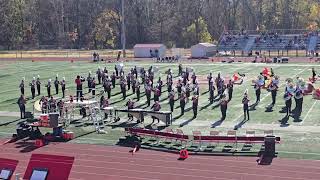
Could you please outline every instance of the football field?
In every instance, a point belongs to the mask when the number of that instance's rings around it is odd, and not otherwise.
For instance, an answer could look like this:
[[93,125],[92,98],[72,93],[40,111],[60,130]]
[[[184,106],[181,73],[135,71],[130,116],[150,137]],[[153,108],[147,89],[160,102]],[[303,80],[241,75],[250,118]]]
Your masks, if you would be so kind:
[[[173,129],[180,128],[187,134],[191,135],[193,130],[200,130],[202,134],[209,134],[210,131],[217,130],[224,134],[229,130],[237,129],[239,134],[245,134],[245,130],[253,130],[258,134],[263,134],[263,130],[274,130],[274,134],[282,138],[282,143],[276,147],[280,157],[305,158],[320,159],[320,102],[313,99],[311,95],[306,95],[304,98],[302,115],[300,121],[295,121],[291,116],[284,124],[285,113],[281,113],[285,103],[283,98],[286,78],[295,78],[299,76],[307,81],[311,75],[311,68],[315,67],[316,71],[320,71],[320,66],[316,64],[299,63],[295,64],[229,63],[214,63],[207,61],[194,63],[190,61],[182,62],[184,68],[188,67],[193,69],[200,83],[200,92],[198,112],[198,117],[193,120],[192,104],[190,100],[186,107],[186,113],[182,116],[180,116],[179,100],[175,104],[175,109],[173,113]],[[98,67],[102,68],[107,67],[110,75],[114,69],[115,63],[91,63],[82,61],[68,62],[70,61],[48,62],[9,61],[0,63],[0,136],[4,137],[8,137],[15,132],[15,123],[20,121],[16,115],[19,110],[16,103],[20,93],[19,84],[22,78],[25,77],[25,91],[26,97],[30,99],[27,103],[27,111],[32,111],[33,103],[41,97],[31,100],[31,91],[28,85],[32,78],[39,75],[42,83],[41,93],[46,96],[46,89],[44,85],[51,78],[53,82],[57,73],[60,81],[65,76],[67,85],[67,95],[75,95],[75,87],[74,80],[77,75],[81,75],[86,78],[90,70],[93,74],[97,71]],[[274,72],[280,77],[280,86],[277,97],[277,102],[272,112],[267,112],[266,108],[271,102],[271,93],[262,89],[260,103],[254,108],[250,110],[250,121],[243,121],[242,99],[245,90],[248,89],[250,99],[253,104],[255,101],[255,92],[252,85],[252,80],[256,78],[265,67],[269,68],[273,68]],[[221,117],[220,108],[216,103],[210,104],[208,100],[209,95],[207,82],[206,78],[211,71],[215,78],[219,71],[223,77],[227,79],[238,72],[246,75],[242,85],[235,85],[232,100],[228,105],[227,116],[225,121],[218,123]],[[91,126],[69,126],[70,130],[74,131],[79,137],[73,140],[73,142],[82,143],[105,144],[115,144],[120,136],[123,135],[123,128],[118,128],[124,125],[127,119],[123,113],[121,121],[122,124],[107,124],[107,134],[101,134],[91,133],[95,129]],[[134,66],[147,68],[152,65],[160,70],[155,74],[155,81],[160,76],[165,83],[166,81],[166,71],[171,68],[177,82],[178,64],[166,63],[157,63],[145,61],[135,62],[124,62],[124,67],[125,75]],[[123,108],[128,100],[123,101],[118,84],[112,91],[112,96],[110,100],[112,107]],[[160,98],[161,108],[164,111],[169,110],[166,87],[166,85]],[[146,98],[144,94],[143,86],[141,86],[142,98],[134,105],[142,108],[146,108]],[[164,124],[151,124],[152,120],[147,118],[142,126],[154,128]],[[136,95],[131,90],[127,91],[128,98],[135,100]],[[316,82],[314,87],[319,89],[319,82]],[[53,97],[60,98],[63,94],[61,93]],[[102,89],[101,85],[98,85],[98,93]],[[84,92],[87,93],[89,89],[84,88]],[[295,107],[294,99],[291,108]],[[85,88],[87,83],[83,83]],[[89,97],[89,94],[84,95]]]

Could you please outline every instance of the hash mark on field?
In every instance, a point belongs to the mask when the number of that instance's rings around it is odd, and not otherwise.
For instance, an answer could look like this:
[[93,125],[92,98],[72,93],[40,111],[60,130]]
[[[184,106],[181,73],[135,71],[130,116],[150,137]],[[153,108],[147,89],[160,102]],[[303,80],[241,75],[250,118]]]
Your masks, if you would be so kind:
[[306,115],[300,123],[300,124],[304,124],[303,123],[306,119],[314,107],[316,105],[317,101],[315,101],[308,111]]

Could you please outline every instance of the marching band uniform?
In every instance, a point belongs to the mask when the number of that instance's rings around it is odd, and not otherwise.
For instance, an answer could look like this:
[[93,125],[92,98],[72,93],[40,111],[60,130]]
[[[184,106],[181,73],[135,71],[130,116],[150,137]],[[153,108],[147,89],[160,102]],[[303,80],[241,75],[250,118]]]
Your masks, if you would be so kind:
[[98,84],[100,85],[101,84],[102,74],[103,74],[100,68],[99,67],[96,73],[96,74],[98,78]]
[[86,81],[78,75],[76,79],[75,78],[76,88],[76,92],[77,102],[79,99],[79,97],[81,101],[83,96],[82,82]]
[[227,108],[228,101],[223,93],[221,100],[220,101],[220,110],[222,115],[221,119],[222,121],[225,120],[226,116]]
[[41,84],[39,75],[36,81],[36,84],[38,95],[39,96],[41,92],[41,85],[40,87]]
[[167,83],[167,89],[169,93],[172,91],[173,82],[172,79],[169,79]]
[[244,113],[244,119],[245,121],[247,116],[248,117],[247,121],[248,120],[250,119],[249,112],[249,101],[250,101],[248,97],[247,91],[246,91],[242,100],[243,107]]
[[295,117],[298,118],[301,116],[303,103],[303,88],[299,86],[297,86],[295,92],[295,97],[294,95],[296,105],[295,110]]
[[193,118],[195,118],[197,117],[198,101],[198,96],[196,95],[195,94],[192,98],[192,103],[193,115],[194,113]]
[[178,66],[179,72],[178,70],[178,75],[181,76],[183,71],[182,68],[182,64],[179,64],[179,68]]
[[279,81],[277,76],[273,79],[272,80],[272,81],[270,85],[270,87],[272,98],[272,105],[274,106],[276,102],[276,98],[278,89]]
[[35,77],[33,77],[33,79],[31,83],[30,84],[31,89],[32,99],[36,98],[35,97],[35,88],[36,84]]
[[137,101],[141,100],[140,99],[140,84],[138,81],[136,84],[135,90],[136,88]]
[[[109,102],[108,99],[107,99],[102,95],[100,99],[100,108],[103,109],[104,109],[104,108],[109,106]],[[105,113],[105,119],[109,118],[108,117],[108,115],[105,111],[104,115]]]
[[185,93],[182,93],[180,96],[180,101],[181,115],[184,115],[184,111],[186,102],[185,98],[186,99]]
[[91,83],[92,93],[92,95],[95,96],[96,88],[96,82],[94,76]]
[[59,109],[59,114],[61,118],[63,116],[64,102],[61,100],[63,99],[59,100],[59,103],[58,101],[57,105]]
[[46,111],[47,113],[48,102],[46,97],[42,96],[42,97],[39,102],[40,106],[41,104],[41,110],[43,115]]
[[263,80],[261,75],[260,77],[259,75],[258,80],[256,80],[254,86],[256,97],[256,103],[260,102],[261,88],[264,84],[264,80]]
[[111,76],[111,80],[113,88],[115,88],[116,79],[116,75],[114,71],[113,74]]
[[169,94],[169,103],[171,112],[175,111],[174,110],[174,106],[175,98],[174,100],[175,96],[175,93],[173,89]]
[[119,72],[116,65],[115,65],[114,69],[115,71],[115,75],[118,76],[119,76]]
[[231,101],[233,93],[233,84],[232,80],[229,80],[229,83],[227,84],[228,94],[229,101]]
[[187,100],[188,103],[189,100],[191,89],[189,81],[185,87],[185,92]]
[[52,95],[49,101],[50,111],[51,112],[55,112],[56,110],[56,102],[53,98]]
[[154,99],[155,103],[157,101],[159,101],[160,93],[160,92],[159,88],[155,87],[157,88],[154,88],[153,92],[154,90]]
[[211,104],[214,102],[214,94],[215,88],[213,84],[213,79],[211,79],[211,82],[209,84],[209,100]]
[[213,86],[213,80],[211,79],[213,79],[211,71],[210,73],[207,77],[208,83],[209,92]]
[[[129,99],[126,105],[127,105],[128,109],[128,110],[133,109],[134,109],[134,102],[130,99]],[[127,120],[133,120],[133,116],[132,115],[128,113],[128,117],[129,119]]]
[[20,118],[23,119],[25,118],[25,107],[26,101],[23,94],[22,94],[18,100],[17,103],[19,105],[20,113]]
[[92,80],[91,73],[90,71],[87,78],[88,88],[89,88],[88,93],[90,93],[92,89],[91,88]]
[[136,85],[137,81],[134,75],[132,77],[132,86],[131,84],[132,89],[132,93],[135,94],[136,90]]
[[196,74],[194,72],[191,77],[192,81],[192,84],[196,84],[197,78]]
[[150,106],[151,96],[151,90],[152,92],[151,87],[149,84],[147,84],[145,89],[145,93],[147,98],[147,103],[148,107],[147,105],[148,108]]
[[158,88],[160,92],[160,97],[162,93],[163,80],[162,82],[161,77],[159,77],[157,84],[158,84]]
[[104,82],[103,84],[104,90],[105,93],[106,91],[108,95],[108,99],[110,99],[111,95],[111,83],[109,78],[107,77]]
[[47,87],[47,91],[48,97],[51,97],[51,80],[50,78],[46,86]]
[[286,108],[286,116],[288,117],[290,115],[291,111],[292,99],[291,100],[292,94],[286,90],[284,97]]
[[316,79],[315,80],[316,76],[316,73],[313,67],[312,70],[312,82],[314,83]]
[[121,80],[120,84],[120,88],[123,96],[123,100],[126,99],[126,81],[125,80]]
[[[161,106],[158,101],[154,101],[156,102],[152,105],[151,109],[153,109],[153,111],[158,112],[156,111],[160,111],[161,107]],[[159,124],[159,118],[152,116],[153,122],[151,123],[154,123],[154,121],[156,118]]]
[[65,77],[63,77],[63,79],[60,83],[62,91],[63,97],[61,98],[65,98],[65,92],[66,84]]
[[58,80],[58,78],[57,76],[54,82],[56,93],[57,94],[58,94],[59,88],[59,84],[60,84]]
[[187,77],[186,73],[183,73],[182,77],[183,75],[183,79],[182,82],[184,86],[186,85],[188,80],[187,81]]
[[179,79],[176,87],[177,88],[178,96],[180,97],[181,96],[182,88],[181,79]]
[[22,80],[19,86],[20,90],[22,95],[24,95],[24,80]]
[[131,87],[131,73],[129,72],[126,78],[127,82],[127,85],[129,91]]

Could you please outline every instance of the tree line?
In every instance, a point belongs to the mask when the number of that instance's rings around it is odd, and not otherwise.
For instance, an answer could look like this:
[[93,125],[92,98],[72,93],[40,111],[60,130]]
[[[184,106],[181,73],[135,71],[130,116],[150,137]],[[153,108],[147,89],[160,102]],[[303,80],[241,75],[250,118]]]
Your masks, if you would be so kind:
[[[125,19],[127,47],[131,48],[137,43],[163,43],[170,47],[180,47],[187,48],[199,42],[212,42],[217,41],[224,30],[238,30],[243,29],[252,30],[288,29],[308,29],[317,30],[320,25],[320,0],[315,0],[123,0],[125,5]],[[9,50],[14,49],[62,48],[83,49],[90,49],[121,48],[121,0],[0,0],[0,48]]]

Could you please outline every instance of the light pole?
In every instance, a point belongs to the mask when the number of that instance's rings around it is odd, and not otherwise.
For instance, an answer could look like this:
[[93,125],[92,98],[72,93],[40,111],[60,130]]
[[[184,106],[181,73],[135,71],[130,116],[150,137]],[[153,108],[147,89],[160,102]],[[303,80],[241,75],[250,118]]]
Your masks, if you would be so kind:
[[121,0],[121,15],[122,19],[121,17],[122,25],[122,33],[121,37],[122,45],[122,50],[123,56],[125,59],[126,55],[126,50],[125,52],[126,47],[126,43],[125,28],[125,20],[124,5],[124,1],[126,0]]

